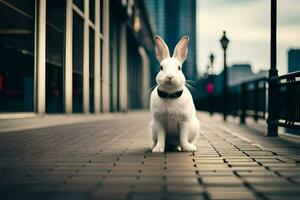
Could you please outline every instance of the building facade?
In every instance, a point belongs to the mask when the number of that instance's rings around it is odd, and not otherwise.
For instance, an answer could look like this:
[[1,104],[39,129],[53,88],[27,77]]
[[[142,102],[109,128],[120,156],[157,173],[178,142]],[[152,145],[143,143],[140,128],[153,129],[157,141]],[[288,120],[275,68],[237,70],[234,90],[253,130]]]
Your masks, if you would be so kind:
[[92,113],[125,111],[132,109],[147,107],[147,98],[150,81],[150,55],[153,51],[153,34],[142,0],[28,0],[24,1],[2,0],[0,5],[0,114],[7,113],[25,112],[42,114],[47,113]]
[[300,70],[300,49],[290,49],[288,52],[288,72],[294,72]]
[[157,0],[148,0],[144,2],[151,15],[150,19],[154,25],[155,34],[160,35],[165,40],[169,47],[172,54],[175,46],[181,37],[185,35],[188,35],[190,39],[188,56],[185,62],[183,67],[183,71],[187,79],[196,80],[198,76],[196,58],[196,0]]

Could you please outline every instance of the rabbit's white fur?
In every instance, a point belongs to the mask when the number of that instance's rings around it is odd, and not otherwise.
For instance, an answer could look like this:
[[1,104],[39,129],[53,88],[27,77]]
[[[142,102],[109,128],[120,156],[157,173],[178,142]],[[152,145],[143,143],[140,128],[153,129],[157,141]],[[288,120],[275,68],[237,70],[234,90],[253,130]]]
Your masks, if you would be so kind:
[[[170,139],[174,146],[175,144],[178,150],[187,151],[196,151],[195,141],[199,133],[200,125],[198,118],[197,120],[196,112],[191,93],[185,86],[185,77],[181,70],[182,64],[186,58],[188,51],[188,45],[189,39],[186,35],[180,40],[176,46],[172,57],[170,57],[169,50],[163,39],[158,36],[154,36],[155,44],[156,56],[160,64],[161,69],[156,78],[157,85],[151,94],[150,105],[152,116],[152,120],[150,124],[151,132],[152,132],[153,146],[152,152],[164,152],[166,145],[166,138]],[[162,98],[158,96],[157,89],[170,94],[183,89],[182,95],[177,98]]]

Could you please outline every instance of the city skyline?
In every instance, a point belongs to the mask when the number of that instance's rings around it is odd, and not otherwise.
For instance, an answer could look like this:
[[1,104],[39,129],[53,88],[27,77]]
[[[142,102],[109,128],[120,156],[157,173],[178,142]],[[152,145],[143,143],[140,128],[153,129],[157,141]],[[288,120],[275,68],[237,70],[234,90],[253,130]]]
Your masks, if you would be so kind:
[[[209,55],[212,51],[215,55],[214,73],[219,74],[223,69],[223,60],[222,51],[219,40],[223,30],[226,30],[230,41],[228,49],[228,66],[237,63],[243,63],[250,64],[254,72],[261,70],[268,70],[270,61],[270,0],[255,0],[251,1],[245,0],[216,0],[212,1],[204,0],[197,0],[197,55],[198,71],[201,75],[206,71],[206,67],[209,63]],[[287,73],[287,58],[288,50],[292,48],[300,48],[300,12],[300,4],[294,0],[278,1],[278,10],[277,55],[277,63],[279,74]]]

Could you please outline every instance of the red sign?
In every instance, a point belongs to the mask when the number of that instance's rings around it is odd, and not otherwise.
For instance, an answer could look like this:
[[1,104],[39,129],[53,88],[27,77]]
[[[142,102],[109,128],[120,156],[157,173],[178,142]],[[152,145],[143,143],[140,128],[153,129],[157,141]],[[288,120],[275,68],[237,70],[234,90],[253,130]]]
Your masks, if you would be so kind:
[[206,86],[206,90],[208,94],[213,94],[214,92],[214,84],[212,83],[208,83]]

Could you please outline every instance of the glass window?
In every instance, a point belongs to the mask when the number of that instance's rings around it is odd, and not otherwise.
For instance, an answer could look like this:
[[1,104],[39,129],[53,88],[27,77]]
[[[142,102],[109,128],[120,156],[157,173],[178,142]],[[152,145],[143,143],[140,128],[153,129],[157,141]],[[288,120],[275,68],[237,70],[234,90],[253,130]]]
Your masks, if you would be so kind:
[[100,108],[101,112],[103,109],[102,105],[103,99],[103,86],[102,88],[103,84],[102,85],[103,81],[103,40],[100,38],[99,37],[100,43],[100,49],[99,53],[100,61],[100,103],[101,101]]
[[84,7],[84,0],[73,0],[73,2],[79,9],[83,11]]
[[119,30],[116,22],[117,20],[115,17],[110,20],[110,31],[110,71],[109,69],[110,77],[109,81],[110,91],[110,111],[114,111],[112,112],[118,111],[119,107],[119,65],[119,42],[118,38],[119,36],[118,34]]
[[90,101],[90,112],[94,112],[94,31],[91,27],[89,30],[89,70],[90,76],[89,83],[89,87],[90,93],[89,91]]
[[142,81],[141,76],[142,78],[142,73],[141,69],[142,63],[141,57],[139,55],[138,50],[138,46],[132,41],[136,40],[132,36],[128,34],[128,38],[127,46],[128,50],[127,59],[127,64],[128,66],[127,71],[128,91],[127,90],[128,96],[128,103],[129,109],[136,109],[142,107]]
[[4,0],[4,2],[6,2],[11,6],[19,9],[28,15],[30,15],[32,18],[34,15],[35,8],[34,4],[34,0],[23,1],[17,0]]
[[66,6],[64,0],[52,0],[47,2],[47,12],[46,45],[46,112],[51,113],[63,112],[63,76],[64,56],[65,18],[65,12]]
[[82,112],[83,110],[83,20],[79,15],[74,12],[73,13],[73,112]]
[[95,0],[89,0],[89,17],[92,22],[95,22]]
[[100,16],[99,14],[100,18],[100,21],[99,19],[100,23],[100,33],[103,33],[103,18],[104,14],[103,16],[104,12],[103,8],[104,10],[103,6],[104,6],[103,0],[100,0]]
[[22,1],[12,1],[0,2],[0,61],[0,112],[19,112],[34,111],[33,101],[34,97],[34,17],[35,4],[34,0],[29,0],[25,3]]

